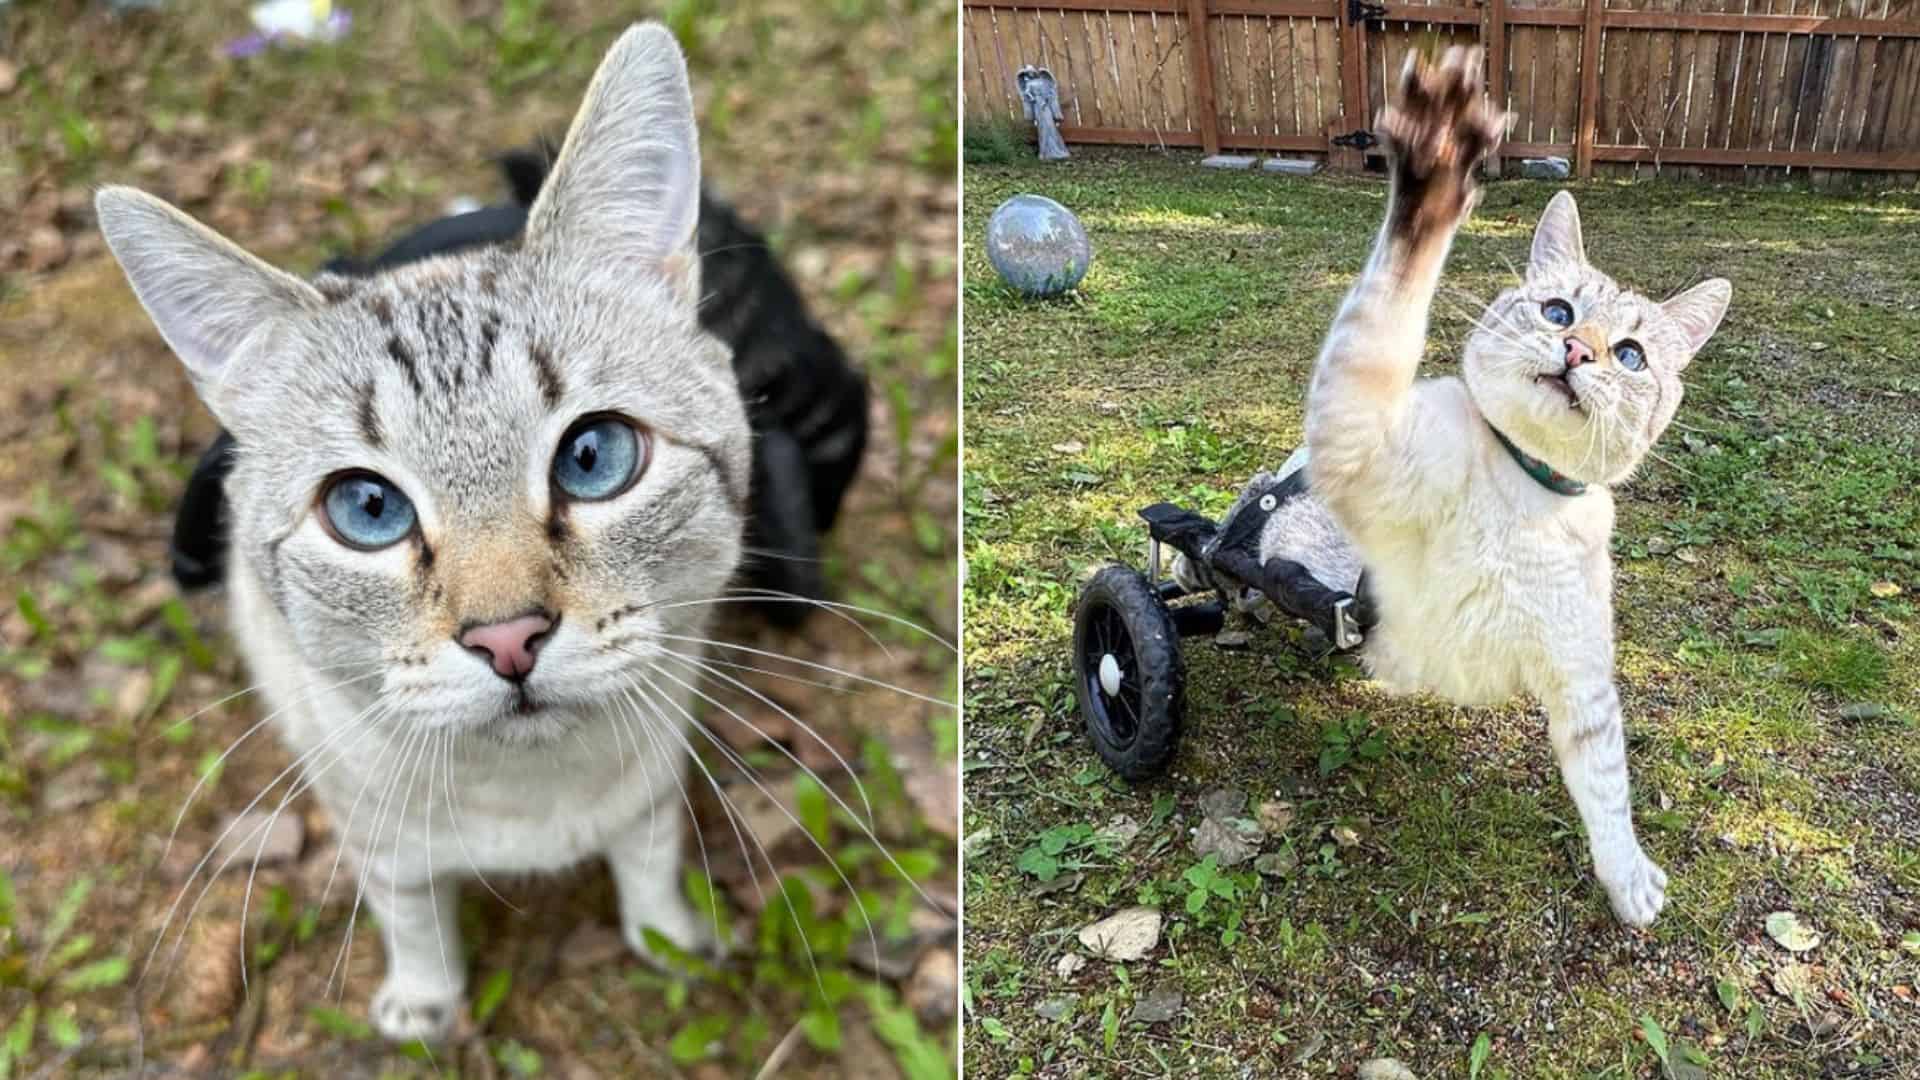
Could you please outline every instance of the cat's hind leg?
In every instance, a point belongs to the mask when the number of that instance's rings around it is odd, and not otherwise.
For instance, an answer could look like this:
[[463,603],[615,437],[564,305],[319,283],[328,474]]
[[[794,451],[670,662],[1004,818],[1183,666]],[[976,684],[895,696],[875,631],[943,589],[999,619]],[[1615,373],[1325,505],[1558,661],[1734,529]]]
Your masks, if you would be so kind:
[[1551,741],[1564,781],[1586,828],[1595,873],[1620,921],[1635,928],[1651,925],[1666,903],[1667,874],[1644,853],[1632,825],[1622,716],[1617,691],[1610,678],[1574,684],[1558,693],[1546,695]]

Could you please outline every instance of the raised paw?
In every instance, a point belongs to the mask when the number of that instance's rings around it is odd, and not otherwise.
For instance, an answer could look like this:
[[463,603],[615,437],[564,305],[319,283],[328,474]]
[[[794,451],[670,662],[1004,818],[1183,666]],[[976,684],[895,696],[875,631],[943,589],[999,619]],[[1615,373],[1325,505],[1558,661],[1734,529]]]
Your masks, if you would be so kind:
[[1605,889],[1617,918],[1626,925],[1637,928],[1650,927],[1666,904],[1667,876],[1665,872],[1636,847],[1629,855],[1620,859],[1618,867],[1596,868],[1596,873]]
[[1427,64],[1418,54],[1410,54],[1404,70],[1399,101],[1383,110],[1376,125],[1389,147],[1393,164],[1394,196],[1394,230],[1417,242],[1457,224],[1470,210],[1473,193],[1472,172],[1498,145],[1507,125],[1507,114],[1483,92],[1481,59],[1478,49],[1449,48],[1437,66]]
[[443,1041],[452,1030],[463,1004],[461,994],[400,985],[390,978],[382,985],[373,998],[370,1013],[371,1022],[381,1035],[390,1041],[401,1042],[420,1040],[431,1042]]

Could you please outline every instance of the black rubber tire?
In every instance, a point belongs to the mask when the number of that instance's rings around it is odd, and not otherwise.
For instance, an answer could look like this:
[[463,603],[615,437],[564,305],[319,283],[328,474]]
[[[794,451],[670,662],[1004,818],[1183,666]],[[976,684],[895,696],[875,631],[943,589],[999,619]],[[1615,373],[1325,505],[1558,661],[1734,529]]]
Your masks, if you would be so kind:
[[[1090,737],[1098,754],[1113,770],[1131,782],[1145,780],[1163,773],[1171,762],[1182,729],[1184,672],[1177,631],[1169,609],[1147,577],[1127,566],[1115,564],[1102,569],[1083,586],[1076,605],[1073,656],[1076,695]],[[1101,657],[1112,652],[1121,670],[1121,692],[1109,697],[1099,683]]]

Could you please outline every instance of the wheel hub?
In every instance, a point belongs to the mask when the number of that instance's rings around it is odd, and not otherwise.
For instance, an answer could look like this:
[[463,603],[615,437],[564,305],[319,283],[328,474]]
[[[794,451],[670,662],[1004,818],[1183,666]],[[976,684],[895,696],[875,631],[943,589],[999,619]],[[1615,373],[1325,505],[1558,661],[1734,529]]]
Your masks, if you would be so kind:
[[1113,653],[1105,653],[1099,662],[1098,675],[1101,688],[1107,697],[1114,697],[1119,693],[1122,683],[1121,667]]

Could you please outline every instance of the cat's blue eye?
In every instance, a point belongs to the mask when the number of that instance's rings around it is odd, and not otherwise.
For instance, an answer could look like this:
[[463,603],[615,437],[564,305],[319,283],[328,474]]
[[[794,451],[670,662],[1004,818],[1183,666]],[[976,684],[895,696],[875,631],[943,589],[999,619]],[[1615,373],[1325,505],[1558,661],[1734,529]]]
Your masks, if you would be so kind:
[[1621,342],[1614,346],[1613,353],[1616,360],[1625,368],[1632,371],[1640,371],[1647,365],[1643,349],[1637,342],[1629,339]]
[[348,546],[364,550],[385,548],[408,536],[415,528],[416,514],[412,503],[397,487],[378,475],[365,472],[343,474],[332,481],[322,496],[322,508],[331,535]]
[[647,448],[645,437],[623,418],[601,415],[580,420],[562,438],[553,463],[553,480],[563,493],[576,500],[595,501],[609,499],[626,491],[644,468]]
[[1560,299],[1553,299],[1543,303],[1541,308],[1543,316],[1549,322],[1558,327],[1565,328],[1571,326],[1574,320],[1574,313],[1570,304]]

